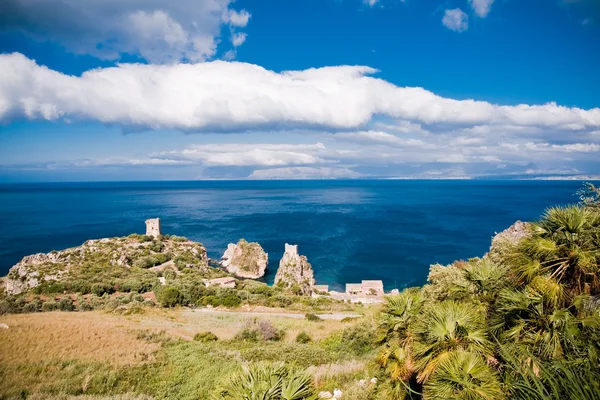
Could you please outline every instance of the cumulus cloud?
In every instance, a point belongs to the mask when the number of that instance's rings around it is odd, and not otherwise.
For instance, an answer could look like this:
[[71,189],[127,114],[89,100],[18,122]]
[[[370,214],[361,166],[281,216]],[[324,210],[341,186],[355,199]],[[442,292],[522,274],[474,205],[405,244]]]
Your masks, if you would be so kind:
[[600,126],[600,108],[586,110],[561,106],[556,104],[504,106],[481,101],[444,98],[422,88],[398,86],[370,75],[378,71],[364,66],[338,66],[277,73],[252,64],[218,61],[194,64],[159,65],[123,64],[113,67],[87,71],[79,77],[66,75],[39,65],[19,53],[0,55],[0,121],[5,122],[16,119],[45,120],[87,120],[127,127],[170,128],[186,131],[210,132],[302,128],[321,129],[331,131],[355,130],[367,126],[375,116],[384,116],[431,128],[441,125],[467,128],[479,126],[550,127],[579,132],[599,130]]
[[443,25],[452,30],[458,32],[462,32],[468,30],[468,16],[465,12],[458,8],[454,9],[446,9],[442,21]]
[[117,0],[4,0],[0,3],[0,30],[17,30],[43,41],[49,40],[59,43],[71,51],[80,54],[91,54],[102,59],[115,60],[123,53],[137,55],[153,63],[173,63],[181,60],[193,62],[204,61],[215,56],[222,26],[230,25],[232,35],[236,34],[239,44],[244,41],[233,29],[247,26],[250,15],[246,10],[237,11],[230,7],[233,0],[180,0],[176,1],[156,0],[123,1]]
[[482,18],[486,17],[490,11],[491,7],[494,2],[494,0],[469,0],[469,2],[472,8],[476,15]]

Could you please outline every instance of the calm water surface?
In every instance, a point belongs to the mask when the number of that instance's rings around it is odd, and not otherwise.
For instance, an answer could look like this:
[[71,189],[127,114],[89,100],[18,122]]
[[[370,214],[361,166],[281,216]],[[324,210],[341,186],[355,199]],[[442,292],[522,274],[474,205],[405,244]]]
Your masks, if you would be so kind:
[[164,233],[182,235],[205,244],[211,258],[219,258],[228,243],[243,238],[260,243],[269,254],[269,267],[266,279],[271,284],[286,242],[299,245],[300,253],[306,255],[314,268],[317,282],[340,289],[344,283],[368,279],[383,279],[387,289],[424,284],[431,263],[446,263],[484,254],[489,247],[491,237],[517,220],[532,220],[538,218],[545,208],[552,205],[576,203],[577,198],[574,194],[583,184],[578,181],[401,181],[232,181],[81,183],[0,185],[0,275],[5,275],[10,267],[27,254],[62,249],[79,245],[87,239],[128,235],[133,232],[144,233],[146,218],[161,217]]

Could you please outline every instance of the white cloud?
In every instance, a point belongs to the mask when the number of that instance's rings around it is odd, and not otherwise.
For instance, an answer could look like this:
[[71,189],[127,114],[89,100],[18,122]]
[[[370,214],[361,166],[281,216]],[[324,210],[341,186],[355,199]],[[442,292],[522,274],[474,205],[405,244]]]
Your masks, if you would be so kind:
[[6,122],[13,119],[72,120],[89,120],[128,127],[169,128],[191,131],[243,131],[251,129],[274,130],[305,127],[332,131],[360,129],[368,124],[376,114],[416,124],[450,126],[465,128],[481,126],[544,127],[574,130],[579,134],[600,129],[600,108],[587,110],[560,106],[556,104],[503,106],[481,101],[443,98],[422,88],[400,87],[368,75],[377,72],[372,68],[361,66],[341,66],[277,73],[252,64],[218,61],[195,64],[160,65],[122,64],[115,67],[86,71],[81,77],[70,76],[42,67],[19,53],[0,55],[0,121]]
[[291,167],[287,168],[260,169],[253,172],[249,177],[251,179],[333,179],[358,178],[362,176],[361,174],[346,168],[341,168],[321,167],[317,168],[313,167]]
[[224,13],[223,20],[228,23],[232,26],[239,27],[245,27],[248,23],[251,15],[248,11],[244,10],[238,11],[231,9],[226,9],[228,10]]
[[236,47],[236,48],[242,45],[245,41],[247,36],[246,33],[234,33],[233,35],[232,33],[231,41],[234,47]]
[[452,30],[458,32],[462,32],[468,30],[468,15],[460,9],[456,8],[457,9],[446,9],[442,21],[443,25]]
[[247,25],[250,15],[246,10],[237,11],[229,7],[233,0],[144,0],[132,1],[110,0],[3,0],[0,4],[0,15],[5,14],[5,18],[0,19],[0,30],[20,30],[39,40],[58,42],[69,50],[79,54],[89,54],[104,59],[117,59],[124,53],[138,55],[152,63],[173,63],[181,60],[193,62],[204,61],[215,56],[223,24],[239,28]]
[[319,157],[319,153],[324,154],[327,148],[321,143],[307,145],[301,144],[213,144],[193,145],[181,151],[172,151],[151,155],[156,158],[200,163],[207,166],[275,166],[304,165],[331,162]]
[[473,10],[476,14],[478,16],[482,18],[486,17],[490,11],[491,7],[494,2],[494,0],[469,0],[469,2]]
[[372,7],[378,3],[380,1],[378,0],[363,0],[363,3],[368,5],[368,6]]

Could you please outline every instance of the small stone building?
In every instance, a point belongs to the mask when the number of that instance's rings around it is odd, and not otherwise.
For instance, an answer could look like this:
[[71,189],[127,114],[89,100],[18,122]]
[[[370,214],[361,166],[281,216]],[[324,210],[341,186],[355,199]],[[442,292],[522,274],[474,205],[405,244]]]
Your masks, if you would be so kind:
[[146,227],[146,235],[149,236],[157,237],[161,235],[160,220],[160,218],[156,218],[152,219],[149,219],[145,221]]
[[350,295],[367,295],[382,296],[384,293],[383,282],[380,280],[363,280],[362,283],[350,283],[346,284],[346,293]]

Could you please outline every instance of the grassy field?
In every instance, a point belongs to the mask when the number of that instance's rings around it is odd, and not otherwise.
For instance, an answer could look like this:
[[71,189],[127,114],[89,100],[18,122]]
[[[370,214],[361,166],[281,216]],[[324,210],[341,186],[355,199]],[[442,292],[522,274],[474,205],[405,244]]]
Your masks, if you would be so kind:
[[[366,360],[372,355],[353,353],[342,342],[342,332],[361,322],[321,321],[315,322],[265,314],[259,320],[268,320],[279,330],[286,331],[283,340],[276,342],[249,342],[232,339],[247,323],[249,318],[237,313],[225,314],[198,313],[188,309],[148,309],[144,314],[127,316],[97,311],[72,313],[62,312],[0,315],[0,322],[9,325],[9,329],[0,329],[0,398],[57,398],[81,395],[102,397],[107,396],[125,395],[129,398],[145,395],[155,398],[184,399],[207,399],[220,382],[244,363],[262,360],[290,362],[309,369],[315,377],[315,382],[319,388],[330,390],[335,386],[351,385],[359,379],[368,377]],[[202,343],[192,340],[195,333],[211,331],[220,339],[216,342]],[[305,331],[313,340],[308,343],[295,343],[296,334]],[[360,319],[368,321],[371,317],[367,316]]]

